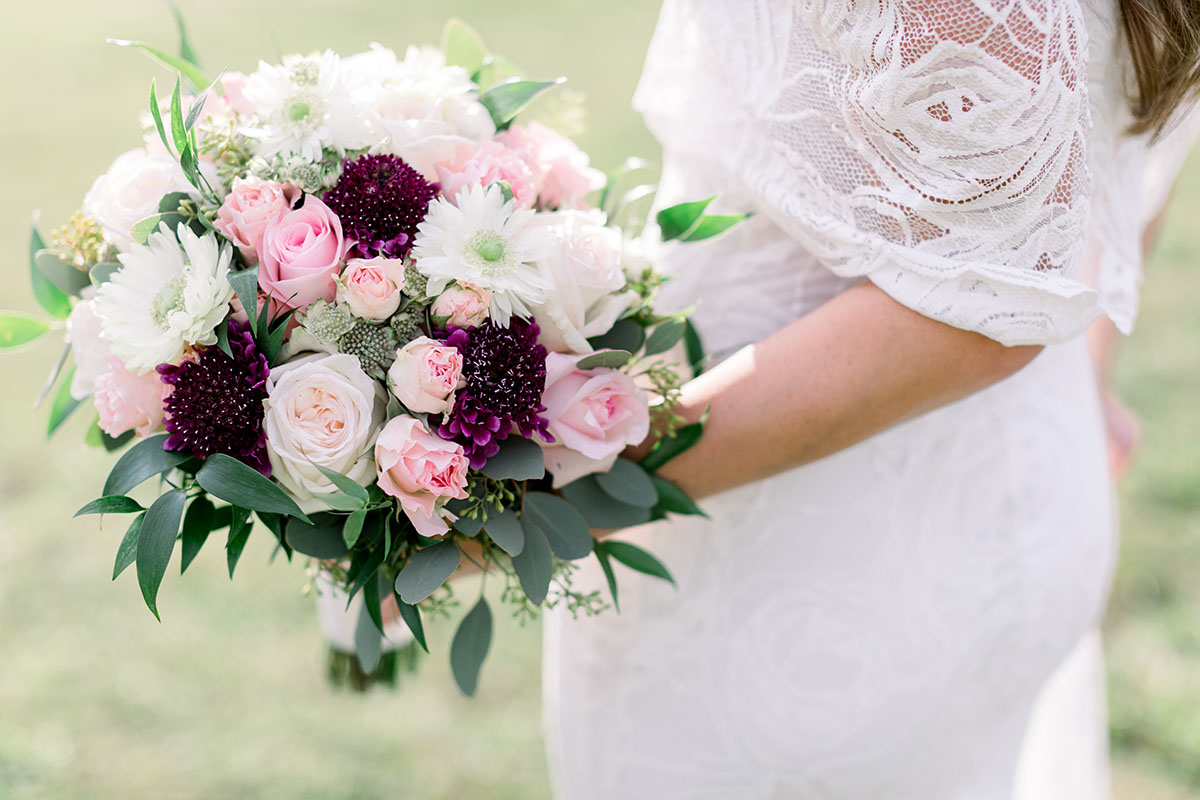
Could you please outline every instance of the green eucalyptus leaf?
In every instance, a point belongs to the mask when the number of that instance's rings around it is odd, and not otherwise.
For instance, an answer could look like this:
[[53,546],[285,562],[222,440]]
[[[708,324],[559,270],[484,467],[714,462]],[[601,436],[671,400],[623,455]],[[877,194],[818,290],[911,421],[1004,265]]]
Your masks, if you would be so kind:
[[398,595],[393,593],[400,615],[412,634],[415,640],[425,652],[429,652],[418,606],[405,603]]
[[618,529],[639,525],[649,520],[650,512],[648,508],[631,505],[617,500],[601,488],[594,475],[587,475],[561,488],[562,496],[580,511],[590,526],[602,529]]
[[600,544],[609,556],[633,570],[668,581],[674,585],[675,581],[664,565],[655,557],[643,549],[627,542],[608,540]]
[[88,274],[91,285],[98,288],[111,279],[113,275],[121,269],[122,265],[119,263],[103,262],[92,267]]
[[501,442],[499,451],[487,461],[481,471],[488,477],[497,480],[509,479],[518,480],[538,479],[545,475],[544,457],[541,448],[531,440],[518,436],[511,436]]
[[553,573],[553,558],[551,549],[545,533],[527,516],[522,516],[521,523],[525,542],[522,551],[512,558],[512,563],[522,587],[532,603],[539,606],[546,598]]
[[251,510],[233,505],[226,546],[226,557],[230,580],[234,575],[235,569],[253,528],[253,523],[249,518]]
[[51,406],[47,428],[47,436],[52,435],[83,402],[73,397],[70,390],[75,370],[73,366],[61,383]]
[[488,53],[486,46],[478,33],[460,19],[452,18],[445,25],[441,39],[441,47],[447,65],[460,66],[470,75],[479,70],[483,65]]
[[218,453],[209,457],[195,477],[199,485],[212,495],[232,504],[253,510],[286,514],[302,519],[308,519],[291,498],[276,484],[251,467],[226,454]]
[[518,515],[511,509],[506,509],[502,512],[489,514],[485,527],[488,535],[494,543],[511,556],[519,556],[525,545],[525,539],[523,530]]
[[694,227],[680,238],[682,242],[696,242],[720,236],[750,217],[750,213],[731,215],[704,215]]
[[138,49],[150,58],[171,70],[176,71],[196,89],[207,86],[211,83],[197,66],[182,58],[175,56],[143,42],[117,39],[108,39],[108,43],[122,47],[132,47]]
[[409,557],[409,561],[396,577],[395,589],[403,601],[410,604],[418,603],[428,597],[444,583],[458,567],[460,560],[459,549],[449,540],[416,551]]
[[365,509],[359,509],[346,517],[343,527],[343,539],[347,548],[353,548],[357,542],[362,532],[367,513]]
[[181,574],[183,574],[198,554],[211,532],[219,527],[215,506],[206,495],[202,494],[193,500],[188,507],[184,516],[181,535]]
[[157,594],[173,551],[179,530],[187,495],[183,489],[173,489],[163,494],[150,506],[142,523],[137,545],[136,562],[138,580],[145,603],[157,619],[161,619],[157,610],[156,602]]
[[682,338],[686,329],[686,320],[675,318],[662,323],[655,327],[648,336],[645,347],[645,356],[651,356],[665,352],[675,346]]
[[596,481],[605,492],[617,500],[630,505],[647,508],[653,507],[658,500],[658,493],[651,477],[641,466],[625,458],[618,458],[609,472],[595,474]]
[[146,513],[142,512],[132,520],[121,542],[116,556],[112,578],[114,582],[124,570],[135,561],[140,532]]
[[614,349],[610,350],[599,350],[580,359],[577,363],[577,368],[582,369],[607,368],[619,368],[628,363],[632,358],[632,352],[622,350]]
[[376,626],[368,609],[369,603],[364,601],[363,606],[359,613],[356,623],[354,640],[356,656],[364,673],[368,674],[374,670],[378,664],[382,653],[383,636]]
[[694,515],[708,518],[708,514],[689,496],[682,489],[672,482],[656,475],[652,477],[657,493],[657,502],[654,508],[657,512],[665,513],[669,512],[687,515]]
[[509,80],[492,87],[479,95],[479,101],[489,112],[497,129],[502,130],[508,127],[512,120],[539,95],[565,82],[563,78],[551,81]]
[[450,659],[453,676],[463,694],[468,697],[473,696],[477,688],[481,668],[490,648],[493,630],[492,614],[485,598],[481,596],[476,604],[461,622],[452,641],[450,653]]
[[647,471],[653,473],[670,461],[696,444],[699,440],[703,431],[703,424],[699,422],[686,425],[678,429],[675,435],[661,440],[651,452],[641,460],[641,466]]
[[664,242],[685,237],[694,228],[698,225],[704,212],[716,197],[715,195],[705,199],[677,204],[661,210],[656,214],[656,219],[661,231],[661,237]]
[[83,289],[90,286],[90,279],[87,272],[66,261],[53,251],[44,249],[35,254],[34,258],[37,269],[45,278],[62,292],[73,297],[79,296]]
[[310,522],[293,518],[287,520],[283,528],[285,543],[297,552],[310,557],[320,559],[333,559],[343,557],[347,551],[343,536],[344,516],[325,513],[313,513]]
[[621,350],[633,353],[638,352],[646,341],[645,327],[630,319],[624,319],[616,322],[610,330],[606,333],[588,340],[593,347],[598,350],[606,349]]
[[54,319],[66,319],[71,311],[71,304],[69,296],[60,289],[43,274],[37,265],[36,258],[37,253],[45,249],[46,245],[36,228],[32,226],[29,247],[29,268],[31,284],[35,298],[40,306]]
[[532,491],[526,494],[524,501],[524,513],[544,534],[554,554],[560,558],[570,560],[582,558],[592,551],[593,539],[586,519],[572,504],[560,497],[548,493]]
[[484,524],[481,513],[473,517],[460,516],[451,524],[454,529],[470,537],[476,536],[483,527]]
[[75,517],[94,514],[119,514],[140,512],[144,510],[140,503],[126,496],[105,496],[87,503],[74,514]]
[[188,459],[187,454],[163,450],[168,434],[159,434],[142,440],[132,447],[120,458],[107,478],[103,491],[104,496],[123,495],[149,478],[163,473],[179,465]]

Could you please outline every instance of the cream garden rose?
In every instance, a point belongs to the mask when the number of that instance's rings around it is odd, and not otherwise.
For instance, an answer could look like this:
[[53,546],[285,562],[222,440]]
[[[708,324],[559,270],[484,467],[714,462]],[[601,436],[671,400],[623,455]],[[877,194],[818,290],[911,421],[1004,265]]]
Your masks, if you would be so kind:
[[622,264],[622,235],[619,229],[605,226],[603,217],[594,212],[564,211],[537,215],[536,219],[553,238],[554,245],[538,265],[544,278],[553,283],[553,289],[545,293],[546,301],[530,309],[541,327],[539,342],[552,351],[563,352],[590,353],[593,349],[586,339],[607,332],[624,311],[638,300],[634,292],[616,293],[627,283]]
[[165,152],[152,152],[145,148],[139,148],[125,153],[118,157],[104,174],[97,178],[84,198],[83,212],[96,219],[103,229],[107,240],[124,252],[135,244],[129,232],[135,224],[158,213],[158,206],[164,195],[173,192],[195,193],[175,158]]
[[317,354],[300,358],[272,369],[267,381],[268,394],[264,424],[273,476],[295,499],[305,513],[329,508],[323,497],[337,492],[336,487],[318,470],[318,465],[342,474],[365,486],[370,484],[375,474],[370,452],[385,417],[386,396],[378,383],[363,372],[355,356],[344,354]]
[[454,403],[456,391],[464,385],[462,378],[463,360],[457,348],[446,346],[428,337],[422,336],[408,343],[397,351],[396,359],[388,371],[387,377],[389,389],[403,405],[411,411],[423,413],[441,413],[450,409]]
[[553,486],[557,488],[585,475],[609,470],[625,447],[641,443],[649,433],[649,410],[647,396],[629,376],[617,370],[604,368],[581,370],[576,365],[583,356],[549,353],[546,362],[546,386],[542,398],[549,431],[556,440],[551,444],[542,443],[546,469],[553,475]]

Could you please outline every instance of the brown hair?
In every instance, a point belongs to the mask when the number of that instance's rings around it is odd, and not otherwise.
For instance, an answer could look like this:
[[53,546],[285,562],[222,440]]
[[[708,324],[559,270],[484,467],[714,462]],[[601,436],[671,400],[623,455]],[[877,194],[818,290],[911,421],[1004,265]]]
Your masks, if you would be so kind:
[[1130,128],[1130,133],[1159,135],[1170,120],[1176,108],[1200,91],[1200,3],[1196,0],[1120,0],[1120,8],[1126,40],[1131,54],[1137,93],[1131,99],[1134,121]]

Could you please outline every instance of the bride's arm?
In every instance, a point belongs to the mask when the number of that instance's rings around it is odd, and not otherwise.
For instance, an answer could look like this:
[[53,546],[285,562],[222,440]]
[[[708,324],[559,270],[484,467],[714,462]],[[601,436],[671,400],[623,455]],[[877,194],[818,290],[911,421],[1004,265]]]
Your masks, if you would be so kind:
[[705,432],[697,444],[662,468],[661,473],[696,499],[763,478],[837,452],[905,420],[967,396],[1015,373],[1033,359],[1041,347],[1006,347],[983,335],[955,328],[912,311],[869,282],[849,290],[758,343],[741,350],[684,386],[680,414],[692,421],[709,411]]

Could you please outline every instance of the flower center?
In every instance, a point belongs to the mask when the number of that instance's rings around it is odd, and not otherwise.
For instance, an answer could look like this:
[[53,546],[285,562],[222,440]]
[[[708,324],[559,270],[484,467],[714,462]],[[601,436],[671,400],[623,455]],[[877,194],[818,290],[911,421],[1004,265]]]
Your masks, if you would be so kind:
[[182,302],[183,291],[186,284],[186,277],[178,276],[168,281],[159,291],[152,300],[150,309],[151,317],[156,326],[163,330],[168,328],[168,318],[169,313],[179,308]]
[[468,252],[474,255],[476,264],[486,275],[494,276],[505,275],[511,272],[513,267],[512,260],[508,251],[506,240],[496,231],[484,230],[475,233],[468,242],[467,247]]
[[297,122],[301,121],[309,115],[311,110],[309,105],[304,102],[298,101],[292,103],[288,110],[288,114],[291,120]]

